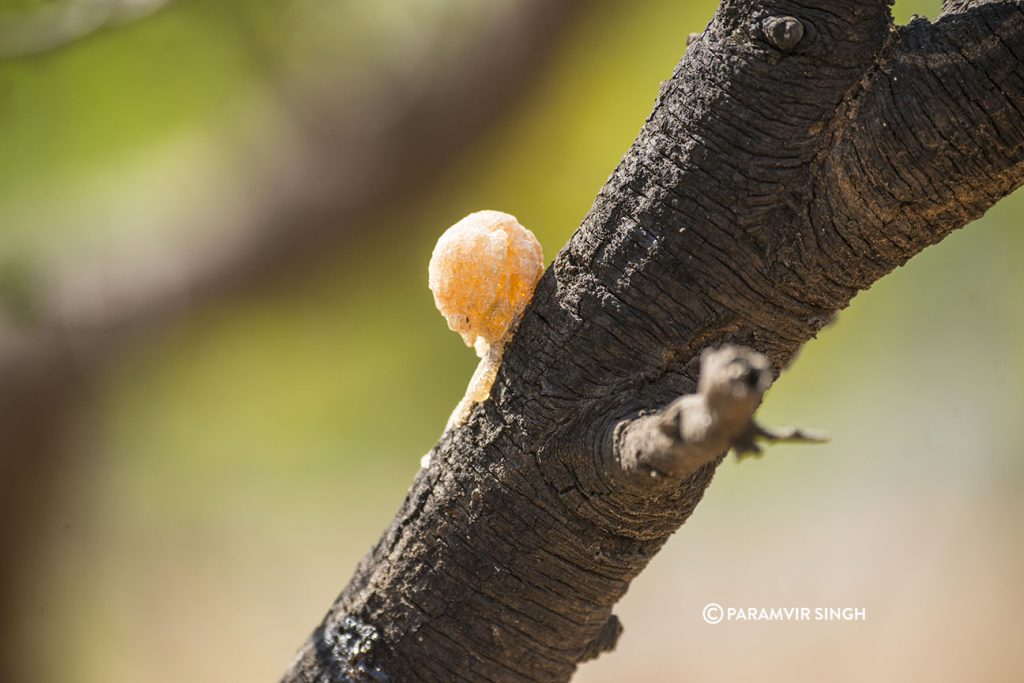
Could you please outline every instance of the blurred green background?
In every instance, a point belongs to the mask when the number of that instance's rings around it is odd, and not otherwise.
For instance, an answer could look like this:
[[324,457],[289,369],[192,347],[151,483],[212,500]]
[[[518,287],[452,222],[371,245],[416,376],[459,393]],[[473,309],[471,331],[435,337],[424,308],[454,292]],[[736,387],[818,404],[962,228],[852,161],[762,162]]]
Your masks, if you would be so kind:
[[[714,9],[713,2],[580,3],[528,79],[471,145],[443,154],[354,223],[314,259],[215,296],[182,295],[173,309],[109,344],[89,323],[145,282],[242,242],[275,200],[320,184],[314,130],[348,125],[365,101],[404,107],[409,74],[445,74],[462,68],[474,33],[526,10],[515,1],[395,0],[380,3],[249,0],[76,2],[0,0],[0,169],[0,348],[33,345],[66,310],[78,327],[56,327],[70,348],[85,338],[85,387],[60,425],[59,454],[33,553],[12,545],[1,552],[27,562],[9,599],[21,680],[85,682],[275,680],[391,517],[468,381],[476,359],[435,311],[425,281],[429,252],[442,229],[480,207],[510,211],[539,236],[549,261],[579,223],[601,185],[635,135],[692,31],[702,31]],[[1024,669],[1024,654],[1016,644],[1023,605],[1024,541],[1018,527],[1024,508],[1024,320],[1020,193],[866,292],[808,347],[767,396],[763,422],[821,427],[834,436],[825,447],[772,447],[763,460],[725,463],[696,514],[634,585],[618,610],[627,628],[616,653],[583,666],[577,680],[1009,680]],[[734,606],[848,606],[868,608],[866,623],[706,625],[699,610],[709,601]],[[75,10],[109,25],[34,54],[26,32],[42,12]],[[898,1],[896,16],[936,15],[939,3]]]

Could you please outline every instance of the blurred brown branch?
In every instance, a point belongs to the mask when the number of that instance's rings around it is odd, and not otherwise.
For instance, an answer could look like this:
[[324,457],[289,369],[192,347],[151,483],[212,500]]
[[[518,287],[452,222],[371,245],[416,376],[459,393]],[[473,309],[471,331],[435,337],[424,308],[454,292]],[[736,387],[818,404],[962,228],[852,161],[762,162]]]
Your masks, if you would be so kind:
[[0,15],[0,59],[31,56],[58,49],[88,36],[102,29],[135,21],[150,15],[174,0],[56,0],[46,4]]
[[[255,197],[252,223],[241,233],[226,238],[219,226],[209,226],[210,241],[200,254],[194,250],[160,254],[164,267],[156,268],[137,253],[105,271],[103,293],[79,287],[77,273],[38,274],[39,281],[14,283],[19,320],[0,325],[0,547],[4,548],[0,568],[0,681],[31,681],[33,668],[23,660],[16,617],[31,584],[32,568],[43,550],[53,517],[60,512],[61,472],[72,466],[64,441],[65,432],[105,364],[138,334],[210,300],[290,276],[335,252],[378,214],[402,202],[413,201],[427,193],[440,170],[500,116],[533,80],[537,70],[584,0],[527,0],[491,13],[475,33],[453,69],[415,71],[416,83],[391,78],[370,98],[352,102],[340,96],[321,98],[305,112],[308,135],[298,169],[288,169],[311,181]],[[26,299],[18,293],[26,287],[32,290]]]

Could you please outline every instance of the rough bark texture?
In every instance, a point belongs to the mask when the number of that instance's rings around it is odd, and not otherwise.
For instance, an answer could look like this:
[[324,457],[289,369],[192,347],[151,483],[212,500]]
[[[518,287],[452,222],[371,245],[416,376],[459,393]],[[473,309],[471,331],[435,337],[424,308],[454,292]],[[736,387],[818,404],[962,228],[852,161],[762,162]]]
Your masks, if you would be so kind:
[[776,374],[856,293],[981,213],[1024,180],[1024,13],[1020,2],[950,2],[941,18],[894,28],[884,0],[725,1],[663,87],[654,111],[577,231],[544,277],[505,358],[489,401],[476,407],[468,422],[436,445],[429,467],[419,473],[399,514],[293,663],[284,681],[567,681],[579,662],[611,647],[621,628],[610,612],[634,578],[697,505],[721,458],[675,477],[637,477],[616,466],[615,435],[621,426],[694,390],[700,350],[725,343],[739,343],[766,354]]

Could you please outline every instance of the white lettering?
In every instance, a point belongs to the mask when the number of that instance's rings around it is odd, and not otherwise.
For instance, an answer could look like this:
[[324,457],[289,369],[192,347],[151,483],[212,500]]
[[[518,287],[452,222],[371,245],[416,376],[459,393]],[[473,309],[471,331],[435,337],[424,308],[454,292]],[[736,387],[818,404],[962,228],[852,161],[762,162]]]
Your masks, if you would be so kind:
[[[723,607],[715,603],[708,603],[718,611],[710,613],[704,618],[712,617],[709,623],[717,623],[722,620],[733,621],[746,621],[753,622],[757,621],[778,622],[801,621],[866,621],[866,607],[801,607],[797,606],[775,607],[770,608],[749,606],[743,607]],[[718,619],[714,618],[717,613]]]

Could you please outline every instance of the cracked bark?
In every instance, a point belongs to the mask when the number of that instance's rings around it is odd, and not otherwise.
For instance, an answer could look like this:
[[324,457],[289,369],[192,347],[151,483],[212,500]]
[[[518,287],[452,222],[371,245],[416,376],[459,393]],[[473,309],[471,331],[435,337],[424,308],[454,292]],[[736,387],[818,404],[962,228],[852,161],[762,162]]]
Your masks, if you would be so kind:
[[506,354],[490,399],[475,408],[466,425],[446,435],[432,452],[430,467],[419,472],[398,515],[295,659],[284,681],[567,681],[579,663],[612,645],[620,628],[610,612],[635,577],[699,502],[723,453],[689,467],[668,468],[658,476],[629,476],[629,458],[616,457],[616,427],[695,391],[700,350],[732,342],[767,355],[773,376],[858,292],[980,214],[1024,181],[1024,11],[1020,2],[947,2],[943,16],[895,28],[884,0],[723,1],[711,23],[664,84],[653,112],[576,232],[545,275]]

